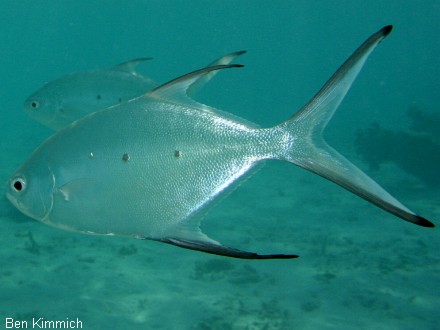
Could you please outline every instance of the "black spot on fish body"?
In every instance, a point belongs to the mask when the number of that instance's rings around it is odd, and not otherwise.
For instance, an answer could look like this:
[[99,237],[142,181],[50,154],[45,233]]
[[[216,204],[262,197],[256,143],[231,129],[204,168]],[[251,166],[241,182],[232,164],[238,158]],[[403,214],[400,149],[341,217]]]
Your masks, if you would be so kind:
[[35,109],[39,108],[40,104],[39,102],[34,100],[33,102],[32,100],[30,104],[33,109]]

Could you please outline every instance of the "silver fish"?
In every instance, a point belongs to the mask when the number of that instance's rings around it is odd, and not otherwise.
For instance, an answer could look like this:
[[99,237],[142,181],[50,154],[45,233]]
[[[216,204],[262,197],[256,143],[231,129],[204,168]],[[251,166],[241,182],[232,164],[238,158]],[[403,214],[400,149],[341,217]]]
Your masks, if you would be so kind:
[[142,94],[158,86],[150,79],[143,76],[135,71],[136,66],[151,58],[139,58],[108,68],[72,73],[61,77],[46,84],[26,99],[24,105],[24,111],[33,119],[54,130],[57,130],[78,119],[88,114],[122,102],[127,101]]
[[291,118],[271,128],[261,128],[243,119],[199,103],[188,97],[187,91],[198,80],[222,69],[240,67],[240,65],[219,65],[202,69],[173,80],[130,102],[94,113],[77,121],[46,140],[10,178],[7,193],[9,200],[23,213],[46,224],[66,230],[92,234],[125,236],[159,241],[190,249],[231,257],[252,259],[295,258],[296,254],[276,254],[262,255],[226,247],[202,233],[199,227],[201,219],[210,204],[267,159],[285,160],[315,173],[334,182],[379,207],[407,221],[426,227],[434,227],[431,222],[417,215],[399,202],[368,176],[329,146],[322,137],[322,132],[349,89],[370,53],[393,28],[386,26],[366,40],[348,59],[313,98]]
[[[138,58],[109,68],[78,72],[66,75],[48,83],[26,99],[23,110],[33,119],[54,130],[59,130],[74,121],[86,115],[127,101],[143,95],[157,86],[151,79],[136,72],[136,66],[151,58]],[[228,64],[236,57],[246,52],[238,51],[224,56],[211,63],[209,66]],[[206,75],[188,92],[193,92],[209,81],[216,72],[211,72],[211,75]]]

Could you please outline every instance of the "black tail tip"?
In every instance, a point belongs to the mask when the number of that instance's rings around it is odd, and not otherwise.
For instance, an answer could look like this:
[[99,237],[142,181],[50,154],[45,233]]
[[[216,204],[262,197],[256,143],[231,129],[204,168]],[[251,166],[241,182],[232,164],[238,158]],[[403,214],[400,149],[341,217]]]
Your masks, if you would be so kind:
[[386,26],[381,30],[384,36],[386,36],[392,31],[393,27],[392,25],[388,25]]
[[420,216],[416,216],[417,220],[416,224],[425,227],[427,227],[431,228],[435,227],[435,224],[428,220]]

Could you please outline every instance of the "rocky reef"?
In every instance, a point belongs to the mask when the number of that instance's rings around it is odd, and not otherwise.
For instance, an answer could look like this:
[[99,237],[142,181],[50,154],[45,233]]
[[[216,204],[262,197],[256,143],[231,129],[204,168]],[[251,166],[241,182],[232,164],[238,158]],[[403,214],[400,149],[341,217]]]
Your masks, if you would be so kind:
[[415,108],[410,108],[407,113],[411,123],[408,129],[399,131],[382,128],[378,123],[373,123],[369,128],[358,130],[355,142],[356,151],[365,162],[369,164],[371,170],[378,170],[383,163],[392,162],[408,173],[417,178],[425,184],[432,187],[436,186],[440,187],[440,177],[439,173],[440,165],[440,114],[428,112]]

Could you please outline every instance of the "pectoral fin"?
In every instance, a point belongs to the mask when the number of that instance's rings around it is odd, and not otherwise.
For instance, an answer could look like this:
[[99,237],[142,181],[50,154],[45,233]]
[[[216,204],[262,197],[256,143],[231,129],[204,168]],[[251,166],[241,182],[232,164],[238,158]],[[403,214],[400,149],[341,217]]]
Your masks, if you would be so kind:
[[92,186],[93,186],[94,180],[90,178],[81,178],[79,179],[71,180],[60,187],[55,189],[54,194],[54,198],[61,198],[62,200],[72,202],[86,200],[96,196],[91,196],[91,190],[86,188]]

